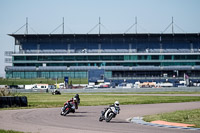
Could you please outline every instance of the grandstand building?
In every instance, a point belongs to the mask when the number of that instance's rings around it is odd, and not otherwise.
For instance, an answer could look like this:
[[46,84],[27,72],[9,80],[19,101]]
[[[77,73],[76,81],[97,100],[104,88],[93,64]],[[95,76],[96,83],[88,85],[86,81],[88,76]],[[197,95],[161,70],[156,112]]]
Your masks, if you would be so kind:
[[185,74],[192,79],[199,79],[200,75],[200,35],[195,33],[178,33],[150,34],[137,33],[133,34],[10,34],[15,40],[15,51],[11,52],[12,58],[12,66],[5,66],[6,78],[62,78],[66,77],[73,78],[87,78],[91,81],[95,81],[101,79],[112,81],[118,80],[123,81],[124,79],[129,80],[141,80],[152,81],[169,79],[174,81],[183,79]]

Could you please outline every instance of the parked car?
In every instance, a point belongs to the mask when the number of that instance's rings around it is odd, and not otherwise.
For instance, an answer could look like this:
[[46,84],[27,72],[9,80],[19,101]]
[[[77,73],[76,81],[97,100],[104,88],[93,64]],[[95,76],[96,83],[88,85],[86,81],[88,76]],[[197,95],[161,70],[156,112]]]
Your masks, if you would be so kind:
[[17,85],[9,85],[9,87],[7,88],[12,89],[19,89],[21,88]]

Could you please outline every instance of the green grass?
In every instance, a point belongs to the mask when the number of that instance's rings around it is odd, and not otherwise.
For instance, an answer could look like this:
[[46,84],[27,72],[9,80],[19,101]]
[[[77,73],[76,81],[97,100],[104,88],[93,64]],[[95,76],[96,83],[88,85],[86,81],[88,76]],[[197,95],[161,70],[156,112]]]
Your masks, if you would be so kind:
[[[47,79],[41,78],[37,78],[35,79],[0,79],[0,85],[20,85],[35,84],[40,84],[38,83],[47,84],[56,84],[56,80],[54,79]],[[88,79],[86,78],[82,79],[69,79],[69,84],[72,80],[72,84],[88,84]],[[63,83],[64,81],[64,79],[63,78],[59,78],[57,81],[57,83]]]
[[[180,91],[175,92],[177,91],[172,92],[168,91],[166,92],[162,91],[164,92],[99,92],[85,93],[84,92],[79,94],[200,94],[200,92],[180,92],[182,91],[178,92]],[[70,93],[73,94],[75,93]]]
[[[194,96],[144,96],[138,95],[140,96],[134,95],[110,95],[106,93],[103,93],[107,95],[97,94],[94,95],[90,94],[89,95],[87,94],[81,93],[80,96],[81,102],[80,106],[92,106],[105,105],[109,105],[115,103],[113,102],[117,100],[119,101],[121,105],[136,104],[145,104],[164,103],[170,103],[185,102],[200,101],[200,97]],[[51,95],[51,93],[22,93],[24,94],[19,94],[19,96],[27,96],[28,100],[28,107],[26,108],[44,108],[59,107],[63,106],[63,103],[73,97],[75,94],[62,93],[62,95]]]
[[164,113],[155,115],[145,116],[144,119],[145,121],[149,122],[157,120],[161,120],[171,122],[181,123],[190,124],[194,124],[196,128],[200,128],[200,109],[195,109],[193,110],[177,111],[176,112],[168,113]]
[[0,129],[0,133],[24,133],[22,132],[10,130],[4,130]]

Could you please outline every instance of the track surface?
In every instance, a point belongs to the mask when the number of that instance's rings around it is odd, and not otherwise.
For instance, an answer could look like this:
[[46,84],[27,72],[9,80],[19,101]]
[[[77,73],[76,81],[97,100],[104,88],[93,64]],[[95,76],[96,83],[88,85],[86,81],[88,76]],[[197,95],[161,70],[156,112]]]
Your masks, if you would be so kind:
[[14,110],[10,110],[0,111],[0,129],[13,130],[28,132],[37,133],[59,133],[63,132],[74,133],[103,133],[101,132],[108,133],[157,133],[189,133],[187,132],[196,133],[200,131],[187,130],[156,127],[134,124],[136,123],[130,123],[126,120],[131,117],[142,116],[146,115],[159,113],[164,112],[169,112],[177,110],[181,110],[190,109],[200,108],[200,102],[188,102],[186,103],[175,103],[153,104],[129,105],[120,105],[121,109],[121,113],[115,117],[110,123],[103,122],[99,122],[98,119],[100,115],[101,110],[108,106],[80,106],[76,113],[65,116],[60,116],[60,108],[50,108],[32,109]]

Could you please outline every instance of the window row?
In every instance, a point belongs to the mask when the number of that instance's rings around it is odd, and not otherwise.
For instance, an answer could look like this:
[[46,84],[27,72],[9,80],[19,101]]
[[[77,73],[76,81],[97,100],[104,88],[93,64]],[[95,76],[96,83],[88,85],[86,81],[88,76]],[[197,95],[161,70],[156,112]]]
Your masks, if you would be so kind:
[[[75,66],[96,66],[100,67],[107,66],[130,66],[128,67],[137,66],[191,66],[200,65],[200,62],[114,62],[110,63],[106,62],[98,63],[93,62],[95,63],[47,63],[46,66],[68,66],[66,67]],[[39,67],[37,66],[42,66],[42,64],[26,63],[14,63],[13,66],[34,66]]]
[[87,72],[85,71],[78,71],[76,72],[7,72],[6,74],[6,78],[61,78],[65,77],[76,78],[87,78],[88,76]]
[[105,56],[15,56],[13,57],[13,61],[106,61],[110,60],[111,61],[115,60],[119,61],[128,60],[200,60],[200,55],[111,55],[107,55]]

